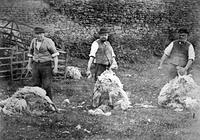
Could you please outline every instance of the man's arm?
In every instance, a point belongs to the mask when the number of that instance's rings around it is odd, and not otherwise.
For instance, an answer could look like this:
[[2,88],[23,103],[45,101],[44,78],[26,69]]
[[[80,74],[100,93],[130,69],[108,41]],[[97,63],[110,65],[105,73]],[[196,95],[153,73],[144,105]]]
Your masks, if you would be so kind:
[[195,58],[195,53],[193,45],[192,44],[189,46],[188,55],[188,61],[185,67],[184,68],[186,71],[190,68]]
[[58,72],[58,56],[55,56],[54,58],[53,56],[54,66],[53,72],[56,73]]
[[34,38],[31,42],[29,49],[28,56],[29,58],[27,68],[29,71],[31,70],[31,66],[33,58],[34,46]]
[[50,53],[53,59],[54,63],[53,73],[56,74],[58,71],[58,57],[59,53],[56,48],[55,44],[50,38],[48,41],[48,46],[47,46]]
[[112,50],[112,65],[111,63],[110,69],[118,69],[118,67],[115,57],[116,59],[116,56],[112,47],[111,46]]
[[163,54],[163,56],[161,58],[160,64],[158,68],[158,69],[162,69],[162,68],[164,61],[169,57],[165,54]]
[[166,59],[167,59],[171,52],[173,47],[173,42],[171,42],[164,51],[164,53],[162,57],[161,58],[160,64],[158,68],[158,69],[162,69],[163,64]]
[[91,56],[89,59],[88,63],[87,72],[86,71],[87,76],[90,76],[91,75],[91,71],[90,71],[92,63],[93,63],[94,59],[95,58]]
[[32,61],[32,57],[29,57],[27,68],[29,72],[32,68],[31,67]]
[[98,44],[95,40],[92,44],[89,56],[90,57],[88,62],[87,71],[86,73],[88,77],[89,76],[91,75],[91,70],[90,72],[91,66],[95,58],[97,50],[98,50]]
[[189,59],[186,65],[185,68],[186,72],[191,66],[193,62],[193,60],[191,58],[190,61]]
[[188,61],[185,67],[180,67],[179,70],[178,69],[180,75],[182,75],[186,74],[188,70],[191,66],[195,58],[195,54],[194,49],[192,43],[189,47],[188,54]]
[[115,57],[116,59],[116,56],[114,52],[113,48],[110,43],[111,42],[106,41],[108,42],[105,42],[107,46],[111,47],[109,49],[111,50],[112,56],[110,63],[110,68],[108,69],[118,69],[118,67]]

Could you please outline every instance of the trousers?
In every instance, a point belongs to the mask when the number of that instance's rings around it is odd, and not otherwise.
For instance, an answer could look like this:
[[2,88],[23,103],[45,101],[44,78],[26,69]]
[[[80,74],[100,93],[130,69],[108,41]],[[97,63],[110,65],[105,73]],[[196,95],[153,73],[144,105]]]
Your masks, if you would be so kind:
[[94,75],[95,73],[94,78],[94,80],[97,81],[98,77],[99,76],[107,69],[109,68],[109,65],[99,64],[95,64],[95,70]]
[[52,88],[51,90],[53,74],[52,69],[52,65],[51,61],[47,61],[49,62],[33,62],[32,73],[32,81],[33,86],[38,86],[42,88],[46,91],[48,97],[52,100]]

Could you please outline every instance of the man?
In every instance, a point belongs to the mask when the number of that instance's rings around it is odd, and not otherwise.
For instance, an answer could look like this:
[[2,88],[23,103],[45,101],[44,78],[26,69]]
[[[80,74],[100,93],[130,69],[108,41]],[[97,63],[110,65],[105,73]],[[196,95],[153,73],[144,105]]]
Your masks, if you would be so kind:
[[[44,36],[45,32],[43,28],[39,27],[35,27],[34,30],[34,31],[36,38],[32,39],[28,54],[29,60],[27,68],[29,70],[33,69],[32,70],[32,74],[33,86],[37,86],[41,87],[45,89],[50,99],[52,99],[51,87],[53,74],[54,72],[55,75],[58,71],[58,55],[59,55],[58,51],[57,51],[54,43],[51,39]],[[52,72],[52,58],[54,62],[54,64],[53,73]],[[31,69],[31,65],[32,63],[32,67]]]
[[108,40],[109,32],[106,28],[101,28],[98,34],[99,34],[99,39],[95,40],[92,44],[91,49],[89,56],[90,57],[88,63],[87,71],[87,75],[90,76],[91,74],[91,66],[94,61],[95,65],[94,80],[96,81],[98,77],[99,76],[107,69],[114,68],[114,64],[113,66],[114,62],[116,67],[115,55],[112,47]]
[[169,78],[170,80],[174,78],[179,74],[181,75],[188,74],[189,69],[190,69],[193,62],[195,58],[195,54],[193,45],[189,42],[187,41],[189,34],[188,30],[186,29],[181,28],[178,32],[179,36],[179,39],[171,42],[165,50],[160,62],[158,69],[162,69],[163,67],[163,63],[169,56]]

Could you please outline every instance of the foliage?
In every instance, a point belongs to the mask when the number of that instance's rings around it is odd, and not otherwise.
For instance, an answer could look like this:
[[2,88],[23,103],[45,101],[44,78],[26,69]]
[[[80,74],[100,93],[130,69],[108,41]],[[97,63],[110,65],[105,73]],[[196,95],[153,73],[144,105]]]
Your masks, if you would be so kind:
[[[142,24],[148,23],[159,24],[161,17],[162,16],[162,10],[161,10],[157,10],[158,7],[163,8],[163,3],[157,2],[156,4],[154,1],[153,5],[150,3],[140,2],[136,0],[131,2],[127,2],[119,0],[91,0],[87,1],[79,0],[72,0],[68,1],[60,0],[52,2],[53,1],[44,0],[52,6],[59,12],[65,15],[69,18],[85,26],[97,25],[102,26],[100,25],[110,24],[115,25],[122,24],[126,24],[130,25],[134,23],[144,23]],[[156,12],[160,11],[161,13]]]
[[[134,0],[130,1],[126,0],[83,0],[66,0],[52,1],[44,0],[48,3],[56,10],[84,28],[92,26],[98,27],[105,26],[111,27],[112,33],[116,39],[112,39],[111,44],[112,44],[117,55],[117,59],[126,62],[131,62],[135,63],[140,62],[145,62],[145,59],[149,57],[153,54],[161,56],[164,49],[168,43],[176,38],[175,33],[179,27],[185,27],[192,31],[194,26],[196,22],[196,19],[194,15],[194,11],[197,1],[180,0],[170,1],[150,1]],[[80,52],[87,53],[84,58],[88,56],[89,50],[85,51],[80,51],[86,49],[81,47],[86,45],[88,49],[92,42],[84,39],[79,41],[72,44],[71,52],[73,50],[79,50]],[[118,30],[114,29],[117,26],[121,28]],[[92,38],[92,34],[88,35]]]
[[[12,15],[18,19],[27,23],[46,26],[51,33],[49,35],[54,41],[57,47],[62,48],[70,52],[70,56],[75,56],[81,58],[88,58],[90,47],[93,41],[97,38],[96,34],[100,27],[105,26],[110,28],[111,32],[111,43],[113,46],[118,60],[125,62],[145,62],[147,58],[153,54],[157,56],[161,56],[164,49],[169,42],[175,39],[177,29],[181,27],[186,27],[193,33],[198,24],[197,13],[198,6],[200,2],[196,0],[191,1],[187,0],[153,0],[155,1],[147,0],[42,0],[46,3],[49,4],[50,8],[44,8],[36,9],[31,12],[22,10],[24,9],[19,9],[14,13],[7,12],[6,16]],[[192,43],[196,44],[196,40],[195,35],[192,34]],[[10,10],[2,10],[4,13]],[[15,16],[19,14],[24,16]]]

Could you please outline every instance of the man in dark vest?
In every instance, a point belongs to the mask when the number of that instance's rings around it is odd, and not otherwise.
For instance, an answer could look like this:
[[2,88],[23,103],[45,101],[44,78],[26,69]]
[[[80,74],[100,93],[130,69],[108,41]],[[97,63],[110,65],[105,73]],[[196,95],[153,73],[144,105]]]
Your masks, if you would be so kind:
[[94,80],[96,81],[99,75],[100,76],[106,69],[110,69],[113,63],[113,62],[117,62],[115,60],[115,55],[112,47],[109,41],[106,40],[108,40],[109,32],[107,28],[101,28],[98,34],[99,34],[99,39],[95,40],[92,44],[91,49],[89,56],[90,57],[88,63],[87,71],[87,75],[90,76],[91,74],[91,67],[92,63],[95,63],[95,65]]
[[[28,54],[29,60],[27,68],[29,70],[33,69],[32,70],[32,74],[33,86],[37,86],[41,87],[45,89],[50,99],[52,99],[51,87],[52,81],[52,73],[57,73],[58,69],[58,57],[59,53],[56,49],[54,42],[51,39],[44,36],[45,32],[43,28],[39,27],[35,27],[34,30],[34,31],[36,38],[32,39]],[[52,70],[52,60],[54,63],[54,67],[52,72]]]
[[188,74],[189,69],[190,69],[193,62],[195,58],[195,54],[193,45],[188,41],[187,41],[189,33],[187,29],[182,28],[178,30],[179,37],[180,38],[176,40],[171,42],[164,51],[164,53],[161,59],[158,69],[162,69],[163,67],[163,63],[168,57],[169,59],[169,65],[168,63],[169,69],[169,78],[170,80],[174,78],[179,74],[181,75]]

